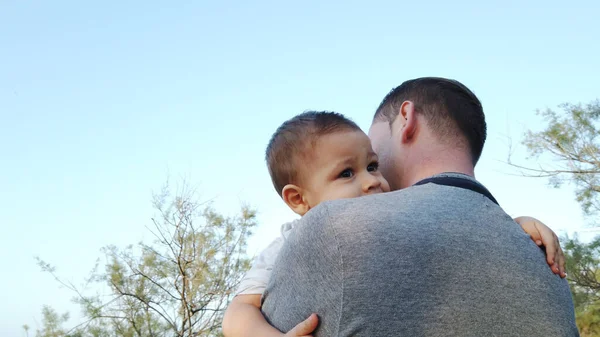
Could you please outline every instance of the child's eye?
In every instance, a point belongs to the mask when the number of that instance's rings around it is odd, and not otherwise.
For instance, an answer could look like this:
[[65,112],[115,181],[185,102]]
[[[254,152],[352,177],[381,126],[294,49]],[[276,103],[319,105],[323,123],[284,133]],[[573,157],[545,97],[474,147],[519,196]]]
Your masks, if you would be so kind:
[[353,173],[351,169],[346,169],[340,173],[339,178],[351,178],[353,175]]
[[378,162],[374,162],[372,163],[367,166],[367,170],[370,172],[374,172],[378,170],[379,166],[379,164]]

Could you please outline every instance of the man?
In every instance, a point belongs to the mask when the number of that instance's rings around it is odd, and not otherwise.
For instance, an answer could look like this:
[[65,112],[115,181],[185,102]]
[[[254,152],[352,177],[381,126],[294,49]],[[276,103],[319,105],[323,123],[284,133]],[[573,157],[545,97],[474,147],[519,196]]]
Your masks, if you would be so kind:
[[476,96],[460,82],[439,78],[420,78],[405,82],[387,95],[377,110],[369,134],[380,161],[381,171],[395,192],[323,203],[305,215],[282,249],[264,296],[263,311],[269,322],[282,331],[287,331],[314,312],[319,313],[320,323],[315,336],[578,336],[568,284],[547,267],[544,254],[497,204],[492,195],[474,179],[474,167],[481,154],[486,136],[486,126],[482,107]]

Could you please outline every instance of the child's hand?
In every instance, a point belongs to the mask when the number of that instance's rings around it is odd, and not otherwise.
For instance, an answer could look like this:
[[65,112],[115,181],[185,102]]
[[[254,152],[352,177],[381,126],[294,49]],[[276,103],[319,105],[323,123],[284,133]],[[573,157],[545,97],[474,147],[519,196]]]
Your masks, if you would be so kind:
[[556,235],[552,230],[540,221],[534,218],[525,216],[526,217],[518,217],[514,219],[531,238],[539,246],[544,246],[546,252],[547,262],[550,266],[552,271],[556,274],[559,274],[562,278],[566,277],[565,268],[565,257]]
[[304,321],[295,326],[295,327],[284,335],[288,337],[312,337],[311,333],[316,329],[319,321],[317,314],[312,314]]

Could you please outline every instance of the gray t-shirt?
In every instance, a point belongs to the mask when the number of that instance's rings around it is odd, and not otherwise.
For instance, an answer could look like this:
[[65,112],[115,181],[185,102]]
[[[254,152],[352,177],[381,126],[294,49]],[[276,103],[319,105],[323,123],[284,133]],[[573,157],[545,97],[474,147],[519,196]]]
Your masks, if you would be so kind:
[[321,319],[316,336],[578,336],[571,296],[567,282],[551,272],[545,261],[545,254],[500,207],[481,194],[462,188],[432,184],[425,184],[390,193],[324,203],[305,214],[282,248],[263,298],[263,312],[270,323],[282,331],[288,331],[315,311]]

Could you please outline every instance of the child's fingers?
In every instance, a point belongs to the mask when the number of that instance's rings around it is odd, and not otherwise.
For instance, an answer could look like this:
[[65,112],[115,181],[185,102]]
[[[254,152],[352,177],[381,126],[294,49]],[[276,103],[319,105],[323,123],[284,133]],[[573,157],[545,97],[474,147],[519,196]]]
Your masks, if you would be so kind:
[[552,233],[552,239],[547,246],[545,243],[548,262],[551,266],[551,269],[554,273],[563,277],[564,271],[564,255],[560,246],[558,239],[554,233]]
[[547,262],[550,266],[554,266],[556,263],[555,264],[556,256],[556,249],[554,244],[549,244],[545,242],[542,244],[545,246]]
[[540,227],[536,221],[535,226],[539,235],[540,233],[542,243],[545,247],[547,258],[547,263],[551,266],[555,265],[556,252],[559,246],[558,241],[556,237],[552,231],[546,227],[544,231]]
[[542,238],[539,232],[539,231],[536,230],[536,231],[530,234],[531,239],[537,244],[535,245],[541,246],[543,242],[542,243]]
[[[541,234],[537,226],[534,226],[534,230],[532,229],[527,229],[526,231],[531,233],[528,233],[530,237],[536,244],[536,245],[541,246],[543,243]],[[531,226],[526,226],[529,227]]]
[[560,274],[561,277],[564,278],[566,277],[566,259],[563,251],[559,244],[559,249],[557,254],[558,258],[557,257],[559,266]]
[[284,335],[288,336],[307,337],[312,335],[308,335],[313,332],[316,328],[318,324],[319,320],[317,315],[313,313],[305,320],[297,325],[291,330]]

